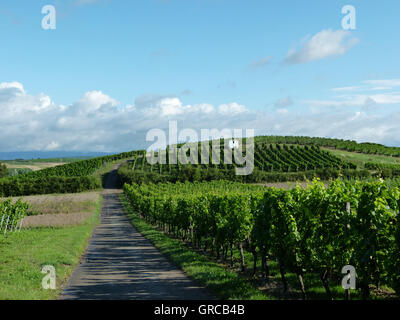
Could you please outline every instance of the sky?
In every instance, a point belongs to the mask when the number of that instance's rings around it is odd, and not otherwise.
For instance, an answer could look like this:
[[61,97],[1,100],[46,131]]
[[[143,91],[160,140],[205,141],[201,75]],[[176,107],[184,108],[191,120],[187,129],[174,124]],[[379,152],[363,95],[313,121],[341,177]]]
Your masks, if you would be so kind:
[[[0,151],[55,151],[60,150],[106,152],[120,152],[145,147],[152,143],[145,140],[149,130],[156,128],[167,130],[170,120],[178,121],[178,129],[254,129],[257,135],[294,135],[328,137],[400,146],[400,18],[400,2],[396,0],[301,1],[233,0],[45,0],[1,0],[0,7]],[[45,5],[53,5],[56,11],[56,29],[43,29],[42,20],[48,15],[41,10]],[[344,29],[342,7],[352,5],[355,10],[355,29]]]

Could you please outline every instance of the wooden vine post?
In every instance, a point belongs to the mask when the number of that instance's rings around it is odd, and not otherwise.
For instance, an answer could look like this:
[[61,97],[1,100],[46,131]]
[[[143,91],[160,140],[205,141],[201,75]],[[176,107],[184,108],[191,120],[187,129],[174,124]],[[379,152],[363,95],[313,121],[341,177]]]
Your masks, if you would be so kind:
[[[345,300],[350,300],[350,289],[345,289]],[[351,206],[350,202],[347,202],[346,205],[346,210],[349,215],[350,215],[351,211]],[[348,235],[348,224],[346,220],[345,224],[346,222],[345,229],[345,237],[349,236]]]

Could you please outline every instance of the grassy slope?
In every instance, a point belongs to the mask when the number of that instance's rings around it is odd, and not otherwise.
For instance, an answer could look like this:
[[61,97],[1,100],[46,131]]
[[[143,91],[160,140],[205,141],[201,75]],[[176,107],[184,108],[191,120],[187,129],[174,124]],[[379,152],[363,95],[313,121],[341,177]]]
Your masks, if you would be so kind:
[[326,148],[322,148],[330,152],[341,159],[347,161],[357,164],[360,168],[364,168],[364,164],[367,162],[387,163],[390,164],[399,164],[400,166],[400,158],[396,157],[386,156],[382,155],[364,154],[360,153],[337,150]]
[[141,219],[138,215],[134,213],[125,196],[121,194],[121,199],[128,216],[135,227],[140,232],[148,239],[174,264],[184,270],[186,274],[197,282],[205,287],[217,297],[221,299],[250,300],[264,300],[270,298],[263,294],[235,272],[228,271],[224,267],[202,255],[190,250],[180,241],[169,237],[158,230]]
[[[79,262],[80,258],[85,251],[90,237],[94,228],[99,223],[99,216],[101,205],[101,200],[99,200],[95,214],[84,223],[77,226],[62,228],[42,228],[25,230],[20,233],[14,233],[0,240],[0,300],[34,300],[57,299],[61,291],[62,286],[65,285],[69,277],[76,266]],[[57,290],[44,290],[41,286],[41,282],[44,276],[41,272],[43,265],[52,265],[56,268]]]

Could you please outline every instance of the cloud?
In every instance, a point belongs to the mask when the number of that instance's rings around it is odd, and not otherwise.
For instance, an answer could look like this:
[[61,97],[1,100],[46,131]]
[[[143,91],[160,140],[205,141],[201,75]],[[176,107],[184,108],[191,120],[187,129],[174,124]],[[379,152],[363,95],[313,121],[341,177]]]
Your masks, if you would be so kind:
[[249,112],[246,107],[235,102],[222,104],[217,106],[207,103],[200,103],[191,105],[185,104],[177,97],[165,95],[148,94],[138,97],[133,105],[121,106],[119,102],[100,90],[86,92],[79,100],[67,106],[54,103],[49,96],[44,94],[32,95],[26,92],[22,84],[17,82],[0,84],[0,134],[2,138],[0,142],[0,150],[10,151],[29,150],[43,150],[96,151],[115,152],[145,147],[146,143],[145,139],[147,131],[153,128],[164,127],[168,124],[168,120],[177,120],[188,127],[199,128],[217,128],[224,123],[228,127],[243,115]]
[[288,96],[288,97],[277,100],[274,105],[277,108],[287,108],[289,106],[293,105],[294,102],[290,96]]
[[59,147],[59,143],[58,143],[54,141],[52,141],[45,149],[46,151],[50,151],[57,150]]
[[367,96],[360,95],[356,95],[354,96],[350,96],[342,97],[338,99],[324,100],[307,100],[303,101],[303,103],[312,107],[358,107],[363,106],[367,104],[371,101],[369,97]]
[[328,28],[328,30],[324,30],[305,40],[301,48],[297,50],[293,48],[289,50],[285,59],[284,62],[288,64],[297,64],[306,63],[327,58],[343,55],[359,41],[358,39],[352,36],[351,32],[343,30],[338,30],[334,31]]
[[366,92],[381,91],[385,91],[390,90],[397,87],[400,87],[400,79],[383,79],[381,80],[367,80],[360,82],[362,83],[361,85],[351,86],[339,87],[330,89],[330,91],[335,92]]
[[165,98],[159,102],[158,107],[160,109],[162,117],[163,116],[170,116],[179,115],[184,113],[186,108],[187,109],[191,107],[185,107],[183,106],[181,101],[177,98]]
[[260,59],[254,61],[250,63],[247,67],[247,69],[252,70],[257,70],[265,66],[271,62],[272,58],[271,56],[267,56]]
[[314,99],[302,101],[301,102],[314,108],[325,107],[335,107],[339,108],[344,107],[356,107],[369,108],[373,106],[387,106],[400,104],[400,91],[393,90],[396,86],[400,86],[400,80],[396,79],[391,79],[387,80],[384,79],[380,80],[370,80],[362,81],[360,85],[340,87],[330,89],[330,91],[339,94],[335,98],[322,100],[320,99]]
[[228,104],[223,104],[218,107],[218,112],[222,115],[226,115],[233,116],[248,112],[248,111],[245,106],[241,105],[237,103],[232,103]]
[[24,91],[23,85],[17,82],[12,82],[8,83],[0,83],[0,102],[2,101],[6,101],[13,98],[24,95],[25,93],[25,89]]
[[100,112],[106,112],[109,110],[115,109],[119,104],[119,102],[105,94],[100,91],[91,91],[84,94],[82,98],[69,109],[74,110],[78,114],[88,114]]
[[348,86],[346,87],[332,88],[331,91],[336,92],[351,92],[363,90],[363,87],[359,86]]
[[368,80],[364,81],[364,83],[375,86],[379,86],[381,87],[388,88],[399,87],[400,85],[400,79],[384,79],[382,80]]
[[[150,129],[159,128],[168,132],[168,120],[177,120],[179,129],[191,128],[200,133],[200,129],[255,129],[255,134],[323,136],[382,143],[392,145],[400,145],[400,112],[377,114],[363,110],[344,108],[321,108],[317,114],[304,109],[300,112],[289,112],[287,108],[278,108],[273,112],[253,111],[238,102],[231,102],[218,105],[208,103],[184,104],[178,97],[149,94],[138,97],[133,105],[121,106],[116,99],[99,90],[86,92],[78,101],[69,105],[56,104],[47,94],[30,95],[21,83],[0,83],[0,142],[0,151],[62,150],[73,151],[119,152],[149,147],[153,142],[146,142],[146,134]],[[376,95],[374,103],[389,100],[387,96]],[[390,101],[394,103],[399,97],[392,95]],[[343,98],[343,104],[349,100]]]
[[289,113],[289,110],[286,108],[280,108],[276,110],[276,113],[279,114],[285,115]]

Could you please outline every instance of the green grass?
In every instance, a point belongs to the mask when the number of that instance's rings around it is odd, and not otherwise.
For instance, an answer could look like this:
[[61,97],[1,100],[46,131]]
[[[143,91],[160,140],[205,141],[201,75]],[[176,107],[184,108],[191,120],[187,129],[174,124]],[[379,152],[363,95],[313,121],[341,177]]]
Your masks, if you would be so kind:
[[345,161],[351,162],[357,165],[360,169],[364,168],[364,164],[367,162],[371,162],[391,164],[400,164],[400,158],[382,155],[366,154],[361,153],[338,150],[327,148],[321,148],[330,152],[334,155]]
[[[88,242],[94,228],[99,222],[99,216],[101,205],[101,198],[96,209],[96,213],[82,224],[77,226],[61,228],[46,228],[30,229],[15,233],[10,234],[5,238],[1,235],[0,242],[0,300],[50,300],[57,299],[73,270],[79,263],[80,258],[87,248]],[[46,265],[51,265],[55,267],[57,290],[43,290],[41,284],[42,280],[45,275],[41,273],[42,267]]]
[[127,214],[135,228],[144,236],[148,239],[174,264],[182,269],[188,276],[207,289],[218,299],[230,300],[266,300],[271,298],[257,290],[250,282],[240,276],[238,273],[226,270],[223,266],[201,254],[195,252],[191,250],[180,241],[169,237],[144,221],[133,211],[126,197],[122,193],[121,200]]

